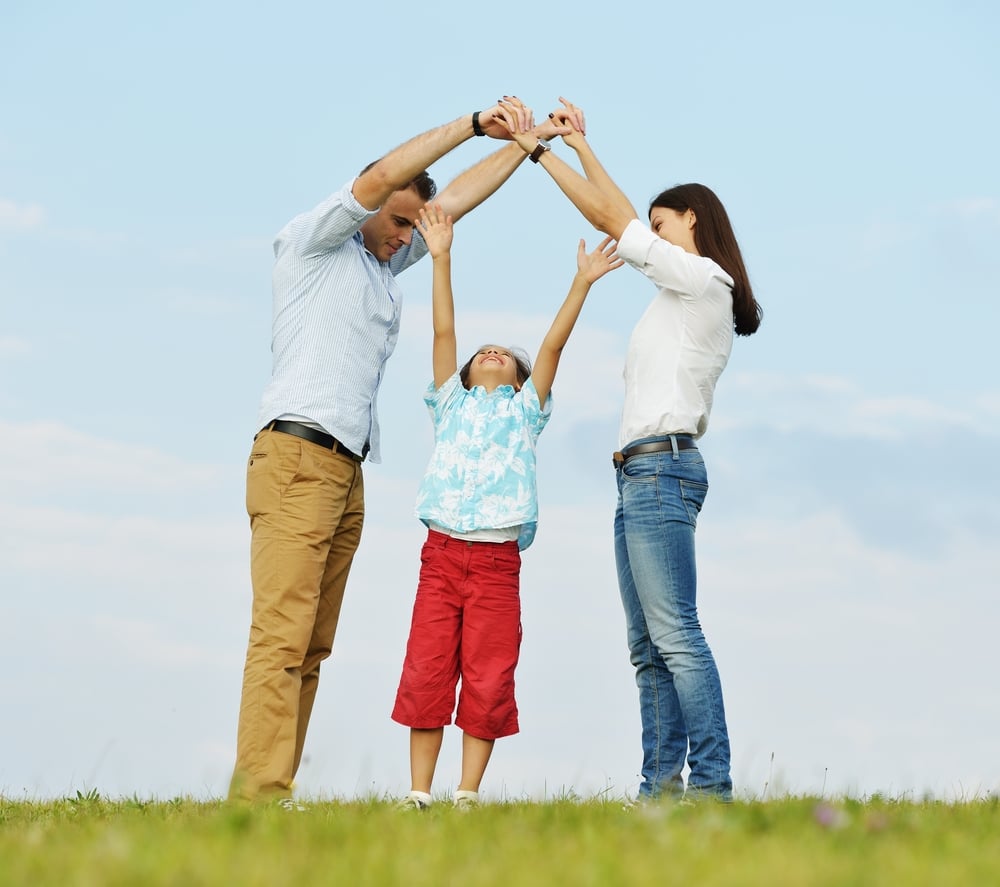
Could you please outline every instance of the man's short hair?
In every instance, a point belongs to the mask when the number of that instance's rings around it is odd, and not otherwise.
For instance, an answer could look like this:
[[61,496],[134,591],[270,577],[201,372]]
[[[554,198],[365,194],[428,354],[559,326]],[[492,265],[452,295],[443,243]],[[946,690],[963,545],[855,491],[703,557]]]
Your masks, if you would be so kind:
[[[419,173],[399,190],[404,190],[412,188],[416,191],[423,201],[428,202],[437,194],[437,186],[426,170]],[[378,158],[367,165],[360,171],[359,175],[362,175],[373,168],[382,158]]]

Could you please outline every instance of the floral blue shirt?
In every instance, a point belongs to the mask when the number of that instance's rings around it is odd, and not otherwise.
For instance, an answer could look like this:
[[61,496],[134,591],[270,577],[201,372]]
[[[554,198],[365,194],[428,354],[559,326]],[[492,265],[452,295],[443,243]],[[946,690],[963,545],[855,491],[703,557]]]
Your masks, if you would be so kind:
[[534,539],[538,516],[536,481],[536,441],[551,416],[551,393],[543,407],[530,377],[518,393],[509,385],[500,386],[489,394],[481,385],[467,391],[456,372],[436,391],[432,381],[424,397],[435,426],[435,447],[417,495],[416,514],[426,524],[435,523],[457,532],[520,526],[518,549],[526,549]]

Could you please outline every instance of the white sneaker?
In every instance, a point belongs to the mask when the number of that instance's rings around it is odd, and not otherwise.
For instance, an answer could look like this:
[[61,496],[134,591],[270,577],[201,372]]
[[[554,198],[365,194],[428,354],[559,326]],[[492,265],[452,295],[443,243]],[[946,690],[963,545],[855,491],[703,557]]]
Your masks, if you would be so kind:
[[459,810],[466,811],[473,809],[479,805],[479,797],[478,792],[467,790],[456,790],[453,801],[454,807]]
[[278,806],[282,809],[289,812],[296,811],[305,811],[307,807],[297,802],[292,798],[283,798],[278,802]]

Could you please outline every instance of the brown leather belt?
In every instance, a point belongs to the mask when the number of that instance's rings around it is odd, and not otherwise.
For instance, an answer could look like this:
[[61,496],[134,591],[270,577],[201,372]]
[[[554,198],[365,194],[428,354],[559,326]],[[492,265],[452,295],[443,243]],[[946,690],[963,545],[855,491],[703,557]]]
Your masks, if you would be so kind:
[[267,424],[263,430],[271,430],[295,436],[333,451],[335,453],[340,453],[358,462],[362,462],[364,458],[348,449],[334,437],[324,432],[301,423],[283,420],[275,420]]
[[[622,451],[616,451],[613,455],[613,467],[619,467],[632,458],[639,455],[662,452],[671,452],[673,448],[672,440],[668,439],[663,441],[658,441],[634,445],[626,448]],[[677,450],[697,449],[697,443],[691,435],[675,435]]]

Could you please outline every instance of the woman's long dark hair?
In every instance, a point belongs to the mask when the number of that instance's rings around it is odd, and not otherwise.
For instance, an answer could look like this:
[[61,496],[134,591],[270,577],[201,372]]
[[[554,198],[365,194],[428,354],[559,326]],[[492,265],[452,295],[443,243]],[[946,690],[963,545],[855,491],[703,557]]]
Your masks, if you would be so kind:
[[762,308],[755,300],[740,249],[724,206],[712,190],[702,184],[690,183],[675,186],[662,192],[650,202],[650,214],[657,206],[682,213],[690,209],[694,212],[696,221],[694,232],[695,244],[699,254],[712,259],[734,279],[733,294],[734,327],[737,335],[749,336],[758,330],[762,317]]

